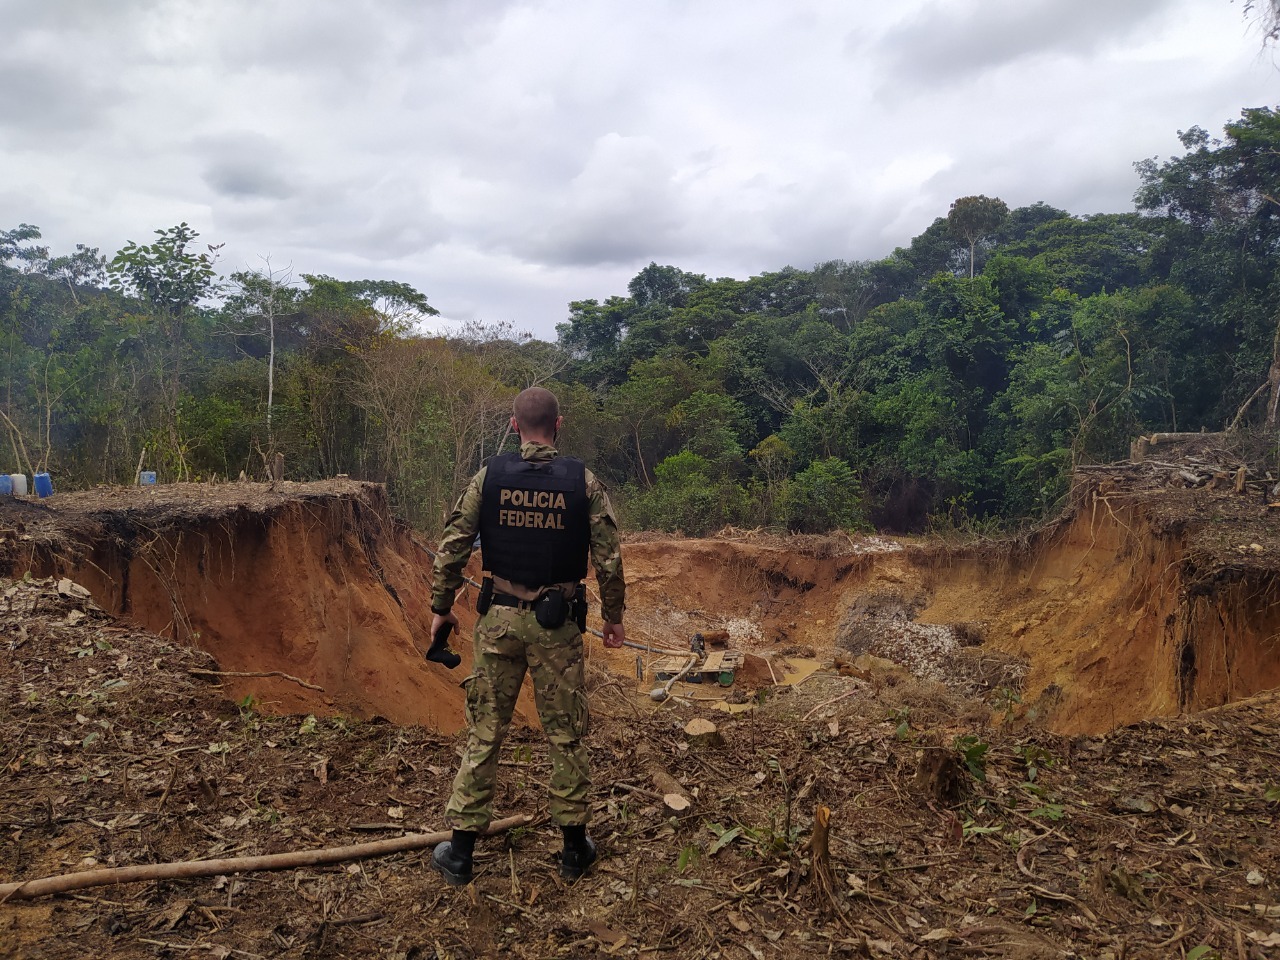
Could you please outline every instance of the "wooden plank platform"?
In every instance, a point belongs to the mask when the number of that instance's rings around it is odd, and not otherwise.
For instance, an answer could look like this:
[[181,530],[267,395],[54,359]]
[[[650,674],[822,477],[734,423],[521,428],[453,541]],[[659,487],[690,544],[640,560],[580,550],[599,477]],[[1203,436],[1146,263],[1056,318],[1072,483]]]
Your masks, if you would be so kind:
[[[708,653],[703,661],[692,668],[690,672],[703,674],[718,673],[735,670],[744,663],[744,654],[739,651],[713,651]],[[663,674],[674,675],[682,670],[688,662],[688,657],[668,656],[655,661],[651,668],[654,674]]]

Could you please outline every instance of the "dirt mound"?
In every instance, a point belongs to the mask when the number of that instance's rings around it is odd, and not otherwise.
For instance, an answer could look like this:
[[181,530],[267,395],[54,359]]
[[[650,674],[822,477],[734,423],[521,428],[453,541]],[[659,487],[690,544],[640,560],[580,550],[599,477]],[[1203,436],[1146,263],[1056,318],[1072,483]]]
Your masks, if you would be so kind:
[[[414,645],[428,637],[431,558],[406,528],[391,517],[381,486],[344,481],[309,484],[181,484],[152,488],[116,488],[56,495],[40,502],[6,499],[0,507],[0,573],[67,577],[86,586],[104,609],[156,633],[207,650],[225,673],[282,673],[324,689],[320,693],[284,677],[222,677],[227,697],[253,696],[265,711],[377,717],[449,731],[463,725],[460,683],[470,663],[469,643],[456,643],[465,663],[452,673],[425,662]],[[457,611],[464,620],[471,614],[464,599]]]

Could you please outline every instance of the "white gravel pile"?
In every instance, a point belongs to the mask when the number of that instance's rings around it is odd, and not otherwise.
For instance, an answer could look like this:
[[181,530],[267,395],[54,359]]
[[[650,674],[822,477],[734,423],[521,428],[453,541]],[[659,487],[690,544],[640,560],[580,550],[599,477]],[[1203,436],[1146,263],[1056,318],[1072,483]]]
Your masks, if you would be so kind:
[[961,648],[955,633],[949,626],[917,623],[909,620],[884,620],[877,624],[879,636],[868,652],[900,664],[908,669],[916,678],[955,685],[956,652]]
[[846,614],[837,631],[837,646],[856,655],[866,653],[900,664],[918,679],[937,682],[961,693],[972,695],[1006,686],[1020,690],[1027,668],[1024,659],[976,645],[972,625],[921,624],[913,619],[924,603],[921,597],[904,597],[887,594],[869,594],[860,598]]
[[759,623],[753,620],[741,618],[728,620],[723,627],[729,634],[731,639],[736,642],[747,641],[762,641],[763,637]]
[[901,544],[883,537],[873,535],[860,538],[854,542],[851,551],[855,554],[879,554],[900,552],[904,549]]

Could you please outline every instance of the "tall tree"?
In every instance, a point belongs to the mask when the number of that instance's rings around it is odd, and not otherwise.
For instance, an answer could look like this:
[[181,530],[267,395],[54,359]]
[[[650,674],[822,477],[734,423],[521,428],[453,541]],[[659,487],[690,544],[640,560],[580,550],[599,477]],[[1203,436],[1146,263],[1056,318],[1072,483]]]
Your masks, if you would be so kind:
[[974,277],[975,249],[978,241],[996,231],[1004,221],[1009,211],[1006,203],[998,198],[994,199],[981,195],[958,198],[952,203],[947,219],[948,225],[954,234],[969,243],[970,263],[970,278]]
[[48,260],[48,248],[34,245],[32,241],[40,239],[41,233],[38,227],[21,222],[15,229],[0,232],[0,266],[16,262],[18,269],[24,272],[31,272]]
[[256,270],[233,273],[230,280],[236,285],[226,304],[227,311],[237,320],[250,326],[252,333],[259,335],[265,333],[268,341],[267,373],[266,425],[269,455],[274,453],[272,418],[275,387],[277,321],[297,313],[300,294],[292,285],[292,274],[289,268],[273,268],[269,257],[263,257],[263,267]]
[[[1280,406],[1280,284],[1276,283],[1276,261],[1280,247],[1280,114],[1267,107],[1242,110],[1241,119],[1225,126],[1226,141],[1219,141],[1197,126],[1178,134],[1186,153],[1159,164],[1154,158],[1135,164],[1143,184],[1134,198],[1138,208],[1163,217],[1164,247],[1161,260],[1169,279],[1187,290],[1200,305],[1199,325],[1207,350],[1227,357],[1235,378],[1219,385],[1224,405],[1216,419],[1225,421],[1242,398],[1269,388],[1268,421],[1274,426]],[[1257,376],[1270,364],[1264,386],[1254,390]]]
[[148,245],[138,245],[131,241],[115,255],[107,268],[114,286],[143,300],[150,308],[153,317],[160,329],[168,354],[161,364],[161,382],[167,417],[166,436],[172,465],[178,476],[185,479],[189,473],[179,411],[182,388],[182,371],[186,332],[193,313],[199,302],[213,291],[215,283],[214,263],[221,245],[206,245],[206,252],[194,253],[191,248],[199,234],[184,222],[177,226],[154,231],[159,239]]
[[637,305],[642,307],[659,304],[669,307],[679,307],[684,306],[690,293],[704,287],[707,283],[705,276],[685,272],[673,266],[660,266],[653,261],[628,283],[628,291]]

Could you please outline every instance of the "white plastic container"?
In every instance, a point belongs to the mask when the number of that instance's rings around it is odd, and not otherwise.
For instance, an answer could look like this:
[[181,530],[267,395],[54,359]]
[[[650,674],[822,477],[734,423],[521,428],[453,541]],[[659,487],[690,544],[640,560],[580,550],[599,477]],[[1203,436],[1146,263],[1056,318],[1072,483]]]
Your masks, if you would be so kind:
[[26,474],[12,474],[10,476],[12,483],[12,493],[16,496],[24,496],[28,495],[28,482]]

